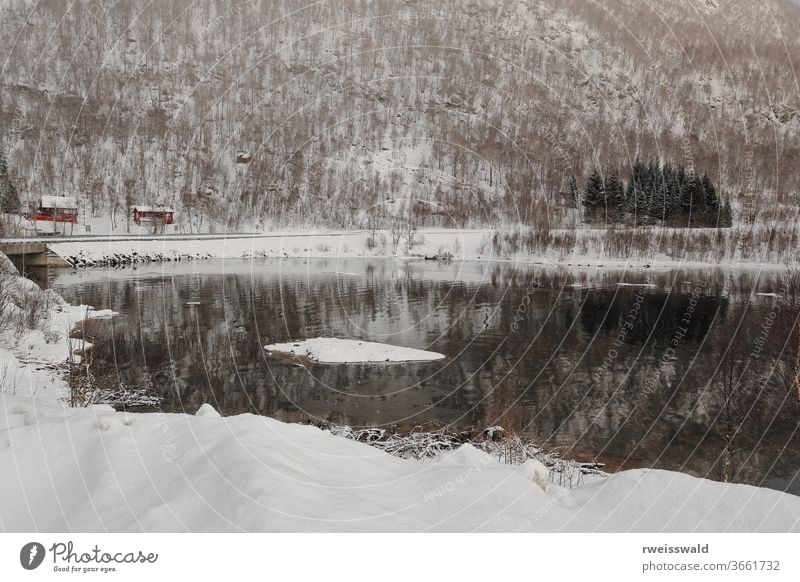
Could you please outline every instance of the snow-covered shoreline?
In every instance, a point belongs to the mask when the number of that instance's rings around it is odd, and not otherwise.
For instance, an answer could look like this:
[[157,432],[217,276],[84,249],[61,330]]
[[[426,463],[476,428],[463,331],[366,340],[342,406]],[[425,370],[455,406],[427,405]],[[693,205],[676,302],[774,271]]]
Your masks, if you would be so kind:
[[0,496],[0,517],[6,531],[361,531],[744,531],[799,532],[800,498],[752,486],[724,484],[661,470],[630,470],[571,490],[537,480],[535,467],[504,465],[468,444],[426,463],[394,457],[361,443],[338,437],[314,427],[291,424],[249,414],[223,418],[213,414],[124,414],[105,406],[71,409],[3,396],[2,430],[9,446],[0,449],[0,468],[15,478],[4,479]]
[[52,291],[43,291],[32,281],[21,276],[4,255],[0,255],[0,301],[0,316],[5,324],[9,322],[14,324],[0,326],[0,393],[48,403],[59,403],[68,401],[70,390],[62,376],[63,368],[69,359],[74,362],[80,362],[82,352],[92,346],[84,339],[69,338],[75,324],[87,319],[108,319],[116,314],[109,310],[95,311],[92,307],[84,305],[70,305]]
[[[503,241],[492,241],[497,231],[485,229],[420,229],[414,233],[412,245],[401,243],[395,248],[389,231],[345,231],[339,232],[289,231],[247,236],[237,235],[212,237],[205,235],[196,239],[142,236],[137,238],[63,241],[49,243],[50,249],[77,267],[113,266],[136,263],[213,259],[282,258],[347,258],[370,257],[425,258],[465,261],[492,261],[562,267],[653,268],[704,268],[721,266],[730,268],[783,270],[800,262],[800,255],[794,254],[790,261],[775,252],[730,255],[721,260],[701,248],[681,259],[653,251],[644,256],[633,253],[624,258],[611,256],[603,251],[604,233],[603,229],[580,229],[572,231],[578,238],[574,248],[581,248],[581,252],[568,252],[563,249],[551,248],[543,252],[534,252],[516,248]],[[682,232],[688,236],[713,236],[710,228]],[[680,229],[663,229],[664,238],[682,233]],[[723,231],[727,237],[737,237],[736,233]]]

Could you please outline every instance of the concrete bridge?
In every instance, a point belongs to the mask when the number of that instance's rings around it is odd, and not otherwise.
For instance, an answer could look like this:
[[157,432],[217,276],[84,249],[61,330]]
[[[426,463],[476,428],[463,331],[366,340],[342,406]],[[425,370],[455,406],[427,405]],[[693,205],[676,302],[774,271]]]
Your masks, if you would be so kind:
[[0,252],[4,253],[16,266],[22,270],[28,267],[71,267],[69,263],[48,248],[47,244],[43,242],[27,241],[18,241],[8,242],[0,241]]

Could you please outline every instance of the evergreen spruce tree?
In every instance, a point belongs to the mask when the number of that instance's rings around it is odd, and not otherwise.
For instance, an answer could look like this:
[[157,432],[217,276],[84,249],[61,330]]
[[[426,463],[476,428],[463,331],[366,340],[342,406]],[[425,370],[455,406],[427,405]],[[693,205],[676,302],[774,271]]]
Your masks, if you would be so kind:
[[579,201],[579,195],[578,184],[575,176],[573,175],[569,178],[568,187],[568,195],[570,204],[574,207],[578,209]]
[[710,208],[714,208],[718,207],[718,198],[716,192],[716,190],[707,174],[704,174],[701,180],[702,185],[705,199],[706,206]]
[[718,223],[717,223],[719,227],[732,227],[732,213],[729,199],[730,198],[726,197],[719,213],[719,219]]
[[679,175],[676,210],[681,218],[681,223],[683,227],[696,226],[698,221],[698,212],[700,212],[703,205],[698,201],[697,196],[699,181],[693,170],[690,169]]
[[584,217],[587,222],[591,222],[598,219],[599,209],[604,209],[605,205],[604,180],[597,169],[595,168],[587,181],[586,189],[583,201],[585,212]]
[[606,170],[605,183],[605,203],[607,211],[607,222],[619,222],[624,219],[625,209],[625,197],[623,185],[619,178],[615,167],[609,165]]
[[651,160],[648,164],[645,173],[644,186],[643,188],[646,204],[647,213],[649,217],[658,216],[658,210],[654,208],[656,196],[656,191],[658,180],[658,168],[654,161]]
[[665,217],[671,221],[681,216],[681,198],[680,177],[683,172],[683,167],[676,169],[671,166],[667,166],[666,183],[667,198],[665,204]]
[[692,169],[690,169],[684,176],[680,184],[681,208],[681,213],[685,221],[690,216],[692,207],[692,199],[694,184],[697,179]]
[[650,216],[655,220],[665,221],[665,212],[667,197],[667,187],[665,177],[662,168],[653,166],[653,178],[652,195],[650,203]]
[[691,170],[687,171],[682,165],[677,170],[676,189],[673,202],[674,206],[674,214],[678,223],[682,226],[686,226],[686,209],[688,181],[690,180]]
[[713,226],[717,224],[719,211],[720,211],[718,198],[715,187],[708,176],[704,174],[701,180],[701,184],[705,209],[704,223],[708,226]]
[[643,218],[647,213],[643,189],[646,167],[637,159],[632,167],[631,176],[626,189],[626,211],[631,214],[635,225],[643,223]]
[[19,212],[21,203],[15,186],[8,173],[8,167],[6,159],[2,151],[0,151],[0,212],[9,213]]
[[[633,214],[637,224],[641,224],[646,217],[679,226],[689,227],[706,226],[730,226],[732,222],[729,200],[725,199],[724,203],[708,175],[698,176],[694,170],[666,163],[662,165],[652,159],[646,165],[637,160],[632,167],[630,180],[625,191],[625,206],[626,212]],[[614,179],[609,176],[606,181],[610,200],[614,198]],[[608,204],[613,207],[612,201]]]

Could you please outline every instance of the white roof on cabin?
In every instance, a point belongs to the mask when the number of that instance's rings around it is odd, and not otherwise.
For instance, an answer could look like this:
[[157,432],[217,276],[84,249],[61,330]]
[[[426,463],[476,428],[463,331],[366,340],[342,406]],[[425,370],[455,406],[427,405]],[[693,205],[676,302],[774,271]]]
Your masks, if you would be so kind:
[[40,198],[40,207],[50,209],[54,208],[67,209],[77,209],[78,207],[77,201],[75,197],[44,196],[43,196]]
[[174,213],[174,209],[170,207],[162,206],[133,205],[135,206],[131,207],[138,212],[169,212]]

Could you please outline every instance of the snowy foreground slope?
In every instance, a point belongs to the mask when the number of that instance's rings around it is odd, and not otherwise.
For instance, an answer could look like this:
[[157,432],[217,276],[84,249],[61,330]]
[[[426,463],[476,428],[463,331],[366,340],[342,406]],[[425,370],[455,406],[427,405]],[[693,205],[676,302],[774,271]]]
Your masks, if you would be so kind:
[[667,471],[639,470],[617,473],[604,481],[568,491],[549,484],[545,491],[531,479],[531,470],[500,464],[468,445],[431,463],[394,458],[361,443],[346,440],[309,426],[294,425],[252,415],[221,418],[207,405],[197,414],[120,414],[105,406],[74,409],[23,398],[3,397],[0,401],[0,526],[6,531],[419,531],[800,531],[800,498],[752,486],[722,484]]

